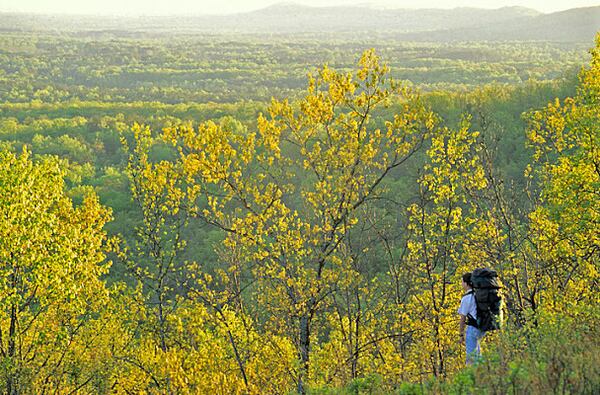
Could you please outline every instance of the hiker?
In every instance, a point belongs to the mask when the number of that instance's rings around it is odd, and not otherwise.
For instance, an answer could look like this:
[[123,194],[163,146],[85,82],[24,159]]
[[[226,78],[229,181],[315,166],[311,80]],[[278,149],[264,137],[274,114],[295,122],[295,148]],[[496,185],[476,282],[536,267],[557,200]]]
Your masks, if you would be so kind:
[[466,362],[467,366],[472,364],[481,356],[480,343],[481,338],[486,334],[476,327],[477,317],[477,306],[475,297],[475,293],[471,279],[471,273],[465,273],[462,277],[462,284],[465,294],[462,298],[458,313],[460,316],[460,341],[465,344],[466,350]]

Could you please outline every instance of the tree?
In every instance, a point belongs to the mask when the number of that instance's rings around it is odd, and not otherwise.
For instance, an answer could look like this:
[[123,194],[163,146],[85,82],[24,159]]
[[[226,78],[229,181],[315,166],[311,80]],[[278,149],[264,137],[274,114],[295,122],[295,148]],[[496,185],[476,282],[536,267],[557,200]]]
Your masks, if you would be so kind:
[[419,181],[419,201],[409,207],[410,219],[409,226],[408,253],[404,270],[410,273],[404,277],[411,285],[411,297],[403,307],[408,318],[405,322],[414,333],[409,358],[421,365],[413,374],[427,373],[444,377],[460,365],[460,353],[457,349],[458,327],[456,320],[456,308],[461,295],[460,280],[463,273],[486,262],[485,251],[474,247],[482,244],[496,232],[495,228],[469,197],[470,193],[484,189],[487,183],[479,154],[480,150],[476,142],[479,133],[471,130],[466,119],[457,130],[445,129],[433,136],[431,146],[428,151],[429,161],[425,166]]
[[[539,175],[541,190],[539,206],[530,214],[532,233],[531,238],[539,259],[535,274],[538,278],[538,293],[532,303],[543,304],[550,310],[571,314],[583,313],[587,304],[597,304],[600,254],[600,199],[597,194],[600,189],[600,91],[600,34],[596,39],[596,46],[591,52],[592,56],[591,69],[581,71],[579,88],[575,97],[565,99],[562,104],[557,100],[549,104],[545,109],[531,113],[528,137],[535,150],[534,157],[538,165],[534,174]],[[582,307],[580,302],[586,300]]]
[[111,360],[106,329],[112,323],[108,316],[109,293],[102,279],[110,265],[105,260],[104,250],[107,239],[102,227],[110,218],[110,211],[100,205],[96,196],[89,191],[81,206],[75,208],[66,194],[62,173],[56,158],[46,158],[37,163],[30,161],[29,152],[25,151],[19,156],[3,152],[0,157],[0,264],[0,354],[2,362],[0,369],[2,392],[15,394],[32,389],[65,393],[75,392],[97,385],[96,390],[103,391],[102,378],[108,379]]
[[[181,167],[176,163],[165,160],[154,162],[150,157],[150,149],[156,145],[149,128],[135,124],[133,128],[133,146],[130,146],[125,137],[122,137],[122,143],[129,154],[127,170],[133,198],[140,212],[141,222],[136,228],[136,237],[132,248],[125,247],[119,254],[126,264],[133,279],[134,287],[139,291],[130,302],[137,301],[142,307],[138,320],[143,337],[142,341],[148,341],[160,350],[165,356],[176,340],[171,334],[175,320],[174,315],[178,305],[184,300],[190,285],[194,263],[185,262],[181,257],[186,245],[183,232],[188,223],[190,211],[186,209],[195,199],[198,188],[186,186]],[[172,378],[167,374],[161,377],[158,372],[148,371],[157,387],[165,392],[172,393]],[[147,370],[150,366],[144,366],[142,355],[132,355],[128,361]]]
[[[422,104],[418,95],[390,79],[388,67],[381,64],[373,51],[366,51],[361,58],[355,75],[338,73],[327,67],[309,78],[308,92],[296,108],[286,101],[272,101],[268,117],[258,116],[258,133],[239,134],[210,122],[201,125],[196,129],[184,126],[164,130],[164,138],[178,147],[181,165],[188,177],[188,182],[200,186],[206,207],[200,206],[197,212],[204,219],[229,233],[224,245],[242,250],[242,261],[251,271],[256,283],[258,305],[271,316],[267,321],[267,329],[292,337],[297,348],[300,365],[295,375],[298,391],[305,394],[310,364],[311,342],[314,338],[313,322],[322,315],[324,302],[335,290],[345,273],[339,247],[357,221],[358,209],[379,193],[381,183],[391,172],[404,164],[422,145],[426,135],[434,130],[436,121],[432,113]],[[371,118],[378,108],[388,106],[393,100],[400,102],[401,111],[381,129],[374,127]]]

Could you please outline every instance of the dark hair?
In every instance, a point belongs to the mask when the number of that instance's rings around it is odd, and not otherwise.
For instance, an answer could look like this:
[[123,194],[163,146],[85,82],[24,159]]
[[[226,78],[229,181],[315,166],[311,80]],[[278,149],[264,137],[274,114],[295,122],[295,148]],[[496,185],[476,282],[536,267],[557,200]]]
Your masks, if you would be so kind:
[[470,272],[468,273],[463,274],[462,279],[467,285],[472,287],[471,277],[471,273]]

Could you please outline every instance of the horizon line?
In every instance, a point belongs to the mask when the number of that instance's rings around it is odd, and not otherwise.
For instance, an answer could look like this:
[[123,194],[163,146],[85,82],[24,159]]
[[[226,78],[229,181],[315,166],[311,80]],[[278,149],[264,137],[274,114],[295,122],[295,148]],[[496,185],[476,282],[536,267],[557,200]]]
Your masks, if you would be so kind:
[[499,7],[477,7],[469,6],[447,7],[407,7],[379,6],[375,4],[363,3],[359,3],[347,5],[335,5],[317,6],[309,5],[293,2],[281,2],[274,4],[245,11],[229,12],[215,12],[211,13],[191,12],[182,11],[171,13],[148,13],[126,12],[122,13],[110,12],[88,12],[48,11],[14,10],[8,10],[0,9],[0,13],[5,14],[17,14],[47,16],[75,16],[98,17],[122,17],[126,18],[137,17],[163,17],[186,16],[190,17],[211,16],[227,16],[248,14],[284,5],[315,9],[336,8],[362,8],[378,10],[409,10],[413,11],[422,10],[458,10],[463,9],[484,10],[488,10],[492,11],[497,10],[515,8],[520,8],[534,11],[540,14],[550,14],[580,8],[593,8],[598,6],[578,7],[572,7],[550,12],[545,12],[531,7],[516,5],[510,5]]

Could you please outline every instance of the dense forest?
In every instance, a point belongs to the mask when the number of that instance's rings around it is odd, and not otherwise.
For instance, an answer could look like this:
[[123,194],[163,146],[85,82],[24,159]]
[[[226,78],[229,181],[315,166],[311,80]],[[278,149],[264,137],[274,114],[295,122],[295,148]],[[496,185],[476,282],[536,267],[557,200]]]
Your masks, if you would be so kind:
[[[28,17],[1,14],[0,49],[0,387],[3,393],[246,394],[597,393],[600,389],[599,323],[600,201],[600,35],[593,41],[405,41],[398,34],[270,33],[215,33],[116,30],[30,29]],[[457,309],[462,295],[461,278],[465,272],[483,266],[496,269],[502,282],[504,328],[484,336],[482,360],[465,368],[464,347],[460,341]],[[484,18],[547,20],[528,9],[505,9],[500,13],[480,13]],[[448,28],[463,29],[469,14]]]

